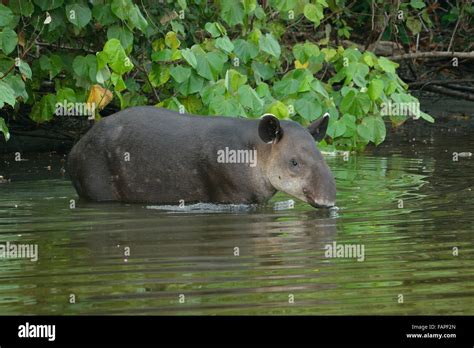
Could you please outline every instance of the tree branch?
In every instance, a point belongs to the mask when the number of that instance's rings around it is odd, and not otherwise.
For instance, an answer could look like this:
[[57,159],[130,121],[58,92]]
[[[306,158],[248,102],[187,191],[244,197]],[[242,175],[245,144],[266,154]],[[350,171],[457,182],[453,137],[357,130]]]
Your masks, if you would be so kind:
[[450,80],[441,80],[421,81],[417,81],[409,83],[409,87],[412,88],[421,86],[425,86],[433,84],[436,85],[449,85],[455,83],[457,84],[462,83],[474,83],[474,79],[452,79]]
[[474,59],[474,51],[470,52],[454,52],[436,51],[431,52],[421,52],[409,53],[397,55],[386,57],[392,60],[397,60],[423,58],[442,58],[446,57],[451,58],[458,57],[456,58],[461,58]]
[[94,54],[97,52],[93,50],[83,47],[75,47],[64,45],[59,45],[36,41],[36,45],[45,47],[49,47],[57,49],[72,50],[84,51],[85,52]]
[[466,99],[464,100],[474,101],[474,94],[458,91],[449,89],[445,87],[433,85],[428,85],[423,89],[433,92],[457,98]]

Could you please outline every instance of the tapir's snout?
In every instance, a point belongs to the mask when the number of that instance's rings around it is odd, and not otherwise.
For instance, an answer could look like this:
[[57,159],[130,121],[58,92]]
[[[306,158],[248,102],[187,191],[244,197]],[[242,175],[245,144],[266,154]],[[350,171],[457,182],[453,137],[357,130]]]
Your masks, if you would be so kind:
[[308,203],[312,206],[316,208],[323,208],[328,209],[335,206],[335,202],[333,201],[309,201]]
[[335,180],[328,167],[328,169],[322,179],[318,180],[318,184],[312,189],[303,188],[303,193],[306,199],[307,203],[316,208],[330,208],[335,206],[336,196],[336,187]]

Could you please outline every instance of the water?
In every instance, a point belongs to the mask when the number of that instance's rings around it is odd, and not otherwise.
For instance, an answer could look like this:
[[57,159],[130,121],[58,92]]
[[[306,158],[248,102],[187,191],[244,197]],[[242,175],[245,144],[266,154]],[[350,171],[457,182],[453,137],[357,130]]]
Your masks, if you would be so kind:
[[[279,193],[265,206],[221,206],[199,205],[185,208],[116,204],[95,204],[78,201],[75,209],[70,208],[70,200],[78,198],[68,179],[61,176],[62,155],[24,154],[28,161],[14,162],[11,155],[0,162],[0,175],[11,178],[11,182],[0,184],[0,243],[39,244],[39,258],[37,262],[24,259],[0,259],[0,314],[209,314],[315,314],[319,315],[418,314],[474,314],[474,233],[472,212],[474,207],[474,158],[462,157],[456,162],[452,160],[452,152],[474,152],[474,141],[468,134],[426,136],[411,142],[395,141],[376,150],[350,157],[348,161],[339,156],[328,156],[327,161],[335,174],[338,187],[337,204],[339,209],[321,212],[295,199],[294,209],[288,203],[291,197]],[[352,244],[364,246],[364,260],[325,257],[325,246],[334,242],[338,245]],[[71,305],[71,293],[76,299]]]

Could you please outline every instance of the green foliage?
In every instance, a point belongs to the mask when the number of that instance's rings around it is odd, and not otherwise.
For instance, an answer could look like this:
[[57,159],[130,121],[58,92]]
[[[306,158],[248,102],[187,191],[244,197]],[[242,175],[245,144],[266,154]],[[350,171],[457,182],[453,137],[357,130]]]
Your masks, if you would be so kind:
[[[385,102],[417,102],[406,91],[407,87],[396,74],[397,64],[383,57],[332,44],[327,37],[317,42],[304,41],[291,45],[283,38],[291,13],[294,21],[305,20],[316,30],[326,30],[321,23],[343,9],[345,2],[318,0],[270,0],[265,8],[255,0],[217,0],[212,3],[200,0],[183,0],[144,5],[128,0],[96,0],[92,1],[46,0],[11,0],[8,6],[0,6],[0,108],[18,107],[18,103],[32,104],[31,118],[37,122],[48,122],[54,117],[56,102],[86,102],[92,86],[97,84],[114,92],[114,105],[121,108],[150,103],[163,107],[198,114],[236,116],[257,118],[267,111],[283,119],[291,119],[306,125],[329,111],[330,117],[327,142],[339,148],[362,148],[370,142],[378,144],[385,139],[385,123],[380,112]],[[340,37],[349,39],[352,29],[338,14],[332,22]],[[53,80],[55,89],[45,94],[39,90],[43,80]],[[425,10],[424,1],[413,0],[403,8]],[[410,17],[406,24],[413,33],[420,29],[416,19]],[[8,131],[4,120],[0,117],[0,131],[7,137]],[[35,48],[40,55],[37,60],[31,58]],[[431,120],[427,114],[420,114],[423,118]],[[74,49],[57,47],[63,44]]]

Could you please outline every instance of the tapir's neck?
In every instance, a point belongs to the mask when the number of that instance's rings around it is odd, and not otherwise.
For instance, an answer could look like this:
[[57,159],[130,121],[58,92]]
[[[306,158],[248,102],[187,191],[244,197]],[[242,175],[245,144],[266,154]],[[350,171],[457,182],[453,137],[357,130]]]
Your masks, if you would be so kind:
[[[258,202],[264,202],[273,196],[278,191],[274,188],[269,179],[269,165],[272,148],[272,144],[267,144],[262,141],[258,134],[258,120],[239,120],[239,127],[235,127],[235,119],[232,123],[227,119],[222,119],[221,122],[225,123],[224,130],[219,130],[221,134],[227,135],[217,138],[218,143],[214,142],[213,146],[222,149],[226,147],[238,150],[247,150],[252,151],[252,157],[256,163],[242,165],[240,170],[235,170],[235,167],[226,166],[224,170],[229,170],[226,176],[232,183],[231,187],[241,187],[242,201],[248,200]],[[222,174],[223,167],[219,165],[218,173]]]
[[257,160],[256,171],[256,175],[255,180],[260,182],[260,189],[266,193],[267,199],[271,197],[276,193],[277,189],[273,187],[269,179],[269,163],[271,154],[272,144],[267,144],[258,140],[254,143],[254,147],[256,151]]

